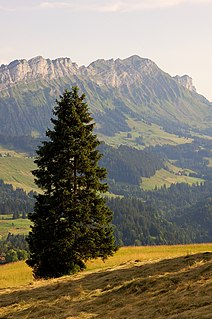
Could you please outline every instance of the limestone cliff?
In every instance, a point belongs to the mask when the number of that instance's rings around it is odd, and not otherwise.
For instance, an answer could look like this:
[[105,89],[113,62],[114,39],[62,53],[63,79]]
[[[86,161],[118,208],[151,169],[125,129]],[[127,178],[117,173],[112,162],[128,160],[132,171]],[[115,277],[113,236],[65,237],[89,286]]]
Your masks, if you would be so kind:
[[185,87],[192,92],[196,92],[196,89],[194,85],[193,86],[193,82],[192,78],[187,75],[179,76],[178,75],[174,77],[177,81],[177,82]]
[[52,80],[56,78],[67,76],[74,74],[78,71],[78,66],[74,63],[72,63],[70,58],[59,58],[54,60],[46,59],[40,56],[33,58],[28,61],[24,59],[22,60],[16,60],[12,62],[8,65],[2,65],[0,68],[0,89],[5,89],[8,85],[17,83],[21,81],[29,81],[38,79],[43,78],[43,79]]

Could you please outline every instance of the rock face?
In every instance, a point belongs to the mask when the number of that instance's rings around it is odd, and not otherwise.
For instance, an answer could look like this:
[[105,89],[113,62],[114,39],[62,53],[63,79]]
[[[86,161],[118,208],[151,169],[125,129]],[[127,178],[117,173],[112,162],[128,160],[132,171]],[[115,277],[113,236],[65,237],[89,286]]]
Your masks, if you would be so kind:
[[160,69],[153,61],[135,55],[125,59],[107,60],[100,59],[92,63],[87,67],[83,66],[79,67],[68,58],[59,58],[54,60],[46,59],[40,56],[29,60],[16,60],[7,65],[1,65],[0,70],[0,116],[1,120],[0,135],[23,136],[23,135],[44,134],[50,122],[52,108],[55,104],[55,100],[65,89],[69,89],[76,84],[86,96],[91,111],[97,124],[97,133],[107,136],[113,136],[117,133],[124,132],[130,132],[134,127],[133,121],[157,124],[168,131],[180,134],[187,129],[204,130],[208,129],[212,130],[212,108],[210,103],[197,93],[189,76],[173,77]]
[[186,88],[192,92],[196,92],[196,89],[194,85],[193,86],[193,82],[192,78],[187,75],[179,76],[178,75],[174,77],[177,81],[178,83],[182,85]]
[[129,58],[123,60],[119,59],[115,60],[111,59],[112,60],[98,60],[90,64],[87,69],[89,74],[93,76],[96,80],[99,85],[105,85],[111,87],[119,87],[122,85],[126,85],[128,86],[139,81],[141,85],[146,76],[154,76],[154,73],[159,69],[156,64],[152,61],[148,59],[143,59],[136,55]]
[[39,79],[41,78],[51,80],[62,77],[67,76],[71,76],[69,75],[74,74],[79,70],[76,64],[71,62],[71,58],[59,58],[54,60],[46,59],[40,56],[37,57],[33,58],[28,61],[23,59],[24,60],[16,60],[12,62],[8,65],[2,65],[0,68],[0,89],[5,89],[8,85],[17,83],[21,81],[29,81]]
[[[115,60],[112,59],[108,60],[100,59],[90,64],[87,68],[84,66],[78,68],[77,64],[72,62],[70,58],[60,58],[53,60],[45,59],[41,56],[38,56],[27,61],[26,59],[12,61],[9,65],[2,65],[0,68],[0,90],[4,89],[10,85],[23,81],[30,81],[40,79],[53,80],[67,76],[68,77],[75,75],[88,78],[95,82],[100,86],[104,86],[117,88],[123,85],[131,86],[136,82],[142,84],[148,76],[151,78],[157,75],[161,71],[154,62],[148,59],[144,59],[136,55],[123,60],[119,59]],[[196,90],[192,82],[192,78],[187,75],[181,77],[177,75],[174,78],[178,83],[194,93]]]

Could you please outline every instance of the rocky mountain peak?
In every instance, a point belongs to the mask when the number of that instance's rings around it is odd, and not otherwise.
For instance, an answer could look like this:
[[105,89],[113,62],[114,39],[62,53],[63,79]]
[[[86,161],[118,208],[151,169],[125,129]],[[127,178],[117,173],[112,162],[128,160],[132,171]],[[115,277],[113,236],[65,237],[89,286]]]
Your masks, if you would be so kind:
[[196,89],[194,85],[193,86],[193,82],[192,78],[187,75],[180,76],[176,75],[174,78],[178,81],[177,82],[185,87],[190,91],[192,92],[196,92]]
[[72,62],[70,58],[59,58],[54,60],[46,59],[41,56],[37,56],[29,60],[28,61],[24,59],[12,61],[9,65],[2,65],[0,68],[0,89],[4,89],[9,85],[14,84],[20,81],[28,81],[35,80],[41,78],[50,80],[68,75],[75,74],[78,70],[78,66]]
[[195,90],[191,79],[188,75],[172,77],[161,69],[151,60],[134,55],[125,59],[98,60],[92,63],[88,67],[84,66],[79,67],[68,58],[59,58],[54,60],[46,59],[40,56],[27,60],[16,60],[7,65],[0,66],[0,116],[1,120],[0,133],[6,132],[11,135],[21,135],[38,133],[43,134],[51,116],[49,112],[54,104],[57,96],[65,89],[77,84],[87,98],[92,112],[95,116],[95,120],[98,124],[98,132],[110,136],[119,132],[130,132],[131,124],[136,119],[159,125],[172,132],[175,130],[184,129],[186,125],[190,127],[207,129],[207,134],[211,133],[212,113],[211,104],[201,96],[189,92]]
[[150,75],[159,70],[156,64],[152,61],[148,59],[142,58],[136,55],[130,57],[123,60],[119,58],[115,60],[113,59],[106,60],[102,59],[96,60],[98,61],[93,62],[88,66],[87,71],[94,77],[96,82],[101,86],[105,85],[113,87],[118,87],[123,84],[127,85],[131,85],[136,81],[140,81],[142,84],[142,80],[145,76]]
[[[46,59],[41,56],[35,57],[27,61],[26,59],[16,60],[7,65],[0,66],[0,90],[4,89],[21,81],[26,83],[34,80],[43,79],[49,81],[60,78],[65,77],[77,76],[88,79],[101,87],[114,88],[118,88],[122,91],[127,88],[129,89],[136,84],[140,88],[145,83],[149,83],[155,79],[162,76],[163,78],[163,73],[154,62],[149,59],[140,57],[137,54],[124,59],[108,59],[110,60],[99,59],[93,62],[87,67],[83,66],[79,67],[67,57],[63,58],[58,58],[54,60]],[[187,74],[181,77],[177,75],[174,79],[179,83],[191,91],[196,91],[191,79]]]

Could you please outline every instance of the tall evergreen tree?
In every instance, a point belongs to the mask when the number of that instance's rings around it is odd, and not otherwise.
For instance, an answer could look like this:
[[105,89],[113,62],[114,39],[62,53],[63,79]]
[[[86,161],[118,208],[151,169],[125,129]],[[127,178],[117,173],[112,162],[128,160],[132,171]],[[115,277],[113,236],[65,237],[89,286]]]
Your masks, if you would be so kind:
[[33,224],[28,240],[30,251],[30,256],[26,263],[32,267],[36,278],[44,278],[57,277],[75,272],[85,268],[85,261],[99,257],[105,259],[114,253],[116,249],[114,242],[113,231],[111,224],[112,213],[106,206],[101,194],[107,190],[107,185],[104,181],[106,174],[105,168],[100,168],[98,164],[101,155],[97,148],[99,141],[93,131],[95,125],[91,116],[88,111],[88,106],[85,101],[85,95],[78,95],[78,87],[73,87],[71,91],[66,90],[57,102],[53,112],[55,117],[51,119],[54,126],[52,130],[48,129],[46,133],[48,140],[43,142],[37,151],[37,157],[35,161],[37,169],[33,171],[36,183],[44,193],[37,195],[34,212],[29,217]]

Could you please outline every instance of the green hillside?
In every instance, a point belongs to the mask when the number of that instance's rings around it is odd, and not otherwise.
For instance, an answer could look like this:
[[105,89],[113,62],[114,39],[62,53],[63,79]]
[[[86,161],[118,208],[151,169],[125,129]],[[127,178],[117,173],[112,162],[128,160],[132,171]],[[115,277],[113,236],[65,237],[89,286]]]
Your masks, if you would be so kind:
[[160,188],[166,185],[166,187],[170,187],[170,185],[178,183],[186,183],[190,185],[197,184],[201,184],[199,183],[204,182],[204,179],[192,177],[185,175],[181,175],[179,172],[183,170],[178,167],[178,173],[174,173],[169,171],[165,169],[161,169],[157,171],[155,175],[149,178],[148,178],[143,177],[141,185],[142,189],[147,190],[152,190],[156,187]]
[[27,219],[12,219],[12,215],[8,216],[2,215],[0,215],[0,240],[8,235],[8,233],[15,234],[22,234],[26,235],[29,233],[30,227],[30,221]]
[[24,155],[19,154],[15,153],[15,155],[3,157],[0,157],[0,179],[3,179],[5,183],[11,184],[15,187],[18,188],[22,188],[28,192],[31,190],[38,191],[37,187],[34,183],[34,178],[31,172],[36,167],[32,158],[24,157]]
[[130,132],[120,132],[122,131],[116,133],[112,136],[107,136],[98,131],[99,138],[104,141],[108,144],[113,146],[117,146],[121,144],[126,145],[140,149],[144,149],[145,147],[159,145],[167,145],[165,144],[173,145],[184,144],[192,142],[192,138],[185,137],[177,135],[173,133],[169,133],[163,130],[163,128],[156,124],[149,124],[142,121],[132,119],[128,119],[127,122],[130,128]]

